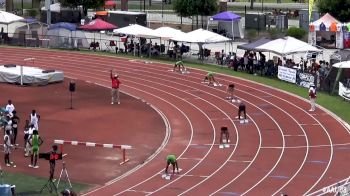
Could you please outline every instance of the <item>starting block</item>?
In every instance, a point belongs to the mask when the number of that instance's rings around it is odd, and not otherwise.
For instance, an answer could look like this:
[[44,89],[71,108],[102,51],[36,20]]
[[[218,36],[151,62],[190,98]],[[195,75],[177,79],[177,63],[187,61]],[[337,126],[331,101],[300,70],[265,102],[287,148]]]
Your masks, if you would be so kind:
[[219,83],[213,83],[213,85],[214,87],[221,86],[223,85]]
[[226,148],[229,148],[231,146],[228,144],[224,144],[225,149]]
[[186,70],[180,72],[183,74],[189,74],[190,72]]
[[241,102],[238,98],[236,101],[237,103],[241,103]]
[[249,122],[248,119],[243,119],[245,120],[240,120],[240,124],[244,124]]
[[223,143],[222,145],[221,143],[219,146],[219,149],[223,149],[224,147]]
[[236,103],[236,100],[234,99],[230,100],[233,102],[231,103]]
[[170,180],[171,179],[170,175],[164,174],[163,173],[162,178],[166,180]]
[[205,81],[207,82],[203,82],[203,81],[200,83],[205,84],[209,84],[209,82]]

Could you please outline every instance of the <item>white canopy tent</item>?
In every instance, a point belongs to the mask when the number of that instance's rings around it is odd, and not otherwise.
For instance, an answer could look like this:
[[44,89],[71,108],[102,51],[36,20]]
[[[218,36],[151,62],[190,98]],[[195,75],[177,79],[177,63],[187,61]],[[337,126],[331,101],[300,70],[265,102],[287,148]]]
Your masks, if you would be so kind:
[[24,18],[8,12],[2,11],[0,11],[0,23],[5,24],[9,24],[13,22],[23,20]]
[[287,36],[287,37],[282,38],[274,40],[264,44],[257,47],[255,48],[258,50],[270,52],[283,56],[299,53],[312,52],[321,52],[321,50],[305,42],[299,40],[295,38]]
[[156,35],[160,37],[161,39],[165,40],[170,39],[174,37],[182,37],[186,35],[186,33],[185,33],[180,30],[175,29],[170,27],[167,27],[163,26],[165,27],[160,27],[154,30],[155,34]]
[[228,38],[213,32],[206,30],[199,28],[201,29],[199,29],[186,33],[185,36],[178,36],[171,38],[172,40],[176,41],[193,43],[204,44],[214,43],[227,42],[232,41],[232,40]]
[[115,29],[114,28],[113,33],[118,34],[132,35],[136,37],[140,37],[152,39],[153,38],[159,38],[159,37],[155,32],[154,30],[137,24],[133,24],[126,27]]
[[[3,32],[9,33],[9,26],[10,24],[15,22],[24,20],[24,18],[11,13],[6,12],[4,11],[0,11],[0,26],[3,30]],[[16,27],[12,27],[11,30],[12,34],[14,32],[15,28]]]
[[[53,12],[60,12],[61,8],[61,4],[59,3],[53,3],[55,4],[51,4],[50,7],[50,11]],[[42,11],[46,11],[46,10],[45,6],[41,8]]]
[[349,68],[350,70],[350,61],[345,61],[337,63],[336,63],[332,65],[333,67],[338,68],[345,68],[343,69]]

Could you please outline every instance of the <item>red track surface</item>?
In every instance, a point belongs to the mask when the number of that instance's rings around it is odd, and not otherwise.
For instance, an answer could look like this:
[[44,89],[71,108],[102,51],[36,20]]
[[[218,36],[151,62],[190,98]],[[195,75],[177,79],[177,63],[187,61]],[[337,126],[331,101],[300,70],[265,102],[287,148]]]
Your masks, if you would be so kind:
[[[223,75],[216,77],[223,85],[233,81],[236,85],[236,95],[246,103],[250,123],[242,125],[235,118],[237,111],[237,105],[225,101],[225,87],[211,87],[201,84],[205,72],[191,69],[189,75],[183,75],[169,71],[173,66],[137,61],[130,61],[126,59],[80,54],[72,52],[59,52],[29,49],[0,48],[1,63],[14,63],[23,64],[23,58],[36,57],[35,65],[44,68],[53,68],[63,70],[67,76],[89,81],[108,87],[110,82],[108,76],[108,72],[111,68],[115,68],[121,76],[123,91],[143,99],[160,110],[168,121],[170,130],[169,140],[162,151],[142,166],[122,178],[118,178],[87,194],[94,195],[235,195],[277,195],[281,192],[290,195],[301,195],[311,193],[323,187],[348,177],[350,172],[349,161],[350,138],[349,131],[337,119],[324,110],[318,109],[312,113],[308,112],[309,106],[308,102],[289,94],[262,85]],[[179,165],[184,171],[170,181],[162,180],[161,175],[165,165],[165,156],[169,153],[173,153],[179,156]],[[218,149],[220,126],[228,126],[232,144],[230,148]]]

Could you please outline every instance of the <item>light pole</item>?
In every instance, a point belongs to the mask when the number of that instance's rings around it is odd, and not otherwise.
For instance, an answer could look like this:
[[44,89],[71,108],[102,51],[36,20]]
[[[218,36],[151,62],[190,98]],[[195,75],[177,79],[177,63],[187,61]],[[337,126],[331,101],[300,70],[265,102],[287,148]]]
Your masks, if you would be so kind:
[[164,0],[162,0],[162,26],[164,26]]

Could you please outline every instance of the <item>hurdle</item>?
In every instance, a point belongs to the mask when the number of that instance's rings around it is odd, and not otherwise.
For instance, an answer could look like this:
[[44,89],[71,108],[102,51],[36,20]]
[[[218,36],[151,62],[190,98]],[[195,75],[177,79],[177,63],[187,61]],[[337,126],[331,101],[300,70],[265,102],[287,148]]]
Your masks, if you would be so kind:
[[72,145],[76,146],[79,145],[89,147],[95,147],[110,148],[114,148],[121,149],[122,151],[122,155],[123,161],[119,164],[122,165],[130,160],[126,158],[126,150],[128,150],[132,149],[132,146],[128,145],[122,145],[108,144],[104,144],[89,142],[70,141],[64,140],[54,140],[54,144],[58,144],[61,145],[61,151],[63,151],[63,145]]

